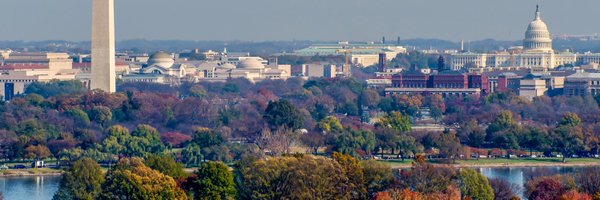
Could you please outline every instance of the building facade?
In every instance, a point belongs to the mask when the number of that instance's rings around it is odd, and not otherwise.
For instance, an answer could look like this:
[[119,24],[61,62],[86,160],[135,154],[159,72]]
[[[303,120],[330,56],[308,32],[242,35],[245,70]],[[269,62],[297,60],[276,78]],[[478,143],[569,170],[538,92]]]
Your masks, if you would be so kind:
[[541,13],[538,8],[535,13],[534,20],[528,25],[523,42],[523,46],[514,48],[501,52],[482,53],[464,52],[451,54],[450,59],[450,65],[453,70],[458,70],[468,68],[498,69],[513,68],[524,68],[542,71],[555,68],[560,66],[575,65],[579,63],[600,63],[600,55],[588,54],[578,54],[567,51],[563,52],[555,52],[552,47],[552,38],[548,27],[541,17]]

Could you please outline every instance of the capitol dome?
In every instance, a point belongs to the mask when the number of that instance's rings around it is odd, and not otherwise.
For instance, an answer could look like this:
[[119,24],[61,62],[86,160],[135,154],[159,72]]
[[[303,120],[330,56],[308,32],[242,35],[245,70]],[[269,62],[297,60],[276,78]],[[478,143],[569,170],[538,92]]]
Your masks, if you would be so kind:
[[552,52],[552,41],[550,33],[546,24],[541,18],[541,14],[538,7],[536,11],[534,20],[530,23],[525,34],[525,38],[523,42],[524,50],[531,51]]
[[148,66],[156,65],[164,68],[168,68],[172,67],[175,63],[175,62],[172,56],[169,54],[165,52],[160,51],[151,55],[148,61]]
[[250,58],[243,60],[239,63],[238,67],[240,68],[247,69],[264,69],[265,67],[261,62],[254,58]]

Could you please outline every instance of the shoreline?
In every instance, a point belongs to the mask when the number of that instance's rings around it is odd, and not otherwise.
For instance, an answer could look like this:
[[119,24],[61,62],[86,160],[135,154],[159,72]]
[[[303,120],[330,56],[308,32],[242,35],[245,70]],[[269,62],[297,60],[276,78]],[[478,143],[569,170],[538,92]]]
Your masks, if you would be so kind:
[[10,174],[0,174],[0,178],[8,178],[23,177],[27,177],[44,176],[61,176],[64,174],[62,173],[39,173],[35,174],[27,173],[16,173],[12,174],[12,173]]
[[[449,166],[455,168],[496,168],[519,167],[600,167],[600,160],[597,162],[576,162],[559,163],[541,162],[535,163],[537,162],[510,163],[459,163],[453,164],[433,163],[429,163],[435,166]],[[411,168],[413,164],[394,164],[390,162],[381,162],[386,163],[390,165],[392,169],[402,169]]]

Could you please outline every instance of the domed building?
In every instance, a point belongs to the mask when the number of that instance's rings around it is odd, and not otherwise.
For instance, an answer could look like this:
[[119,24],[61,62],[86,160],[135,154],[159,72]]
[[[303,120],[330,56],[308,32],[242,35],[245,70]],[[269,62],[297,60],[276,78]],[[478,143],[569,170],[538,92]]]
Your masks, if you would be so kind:
[[261,58],[253,57],[241,57],[240,60],[236,66],[229,62],[220,63],[214,62],[201,64],[199,67],[200,81],[217,81],[222,82],[234,78],[244,78],[254,82],[256,82],[268,79],[288,79],[291,75],[291,65],[279,65],[275,64],[271,65],[264,65]]
[[541,14],[539,10],[539,5],[536,9],[535,17],[533,21],[529,25],[527,29],[525,34],[525,38],[523,42],[524,49],[525,51],[548,52],[553,52],[552,45],[552,40],[551,35],[545,22],[541,18]]
[[138,73],[133,73],[126,75],[122,77],[123,81],[128,82],[150,82],[159,83],[178,84],[184,79],[186,80],[191,79],[195,82],[196,71],[197,71],[195,66],[189,66],[185,64],[181,63],[176,63],[174,57],[170,54],[162,51],[152,54],[149,58],[147,64],[143,65]]
[[549,69],[553,69],[560,66],[572,65],[577,62],[577,55],[568,51],[558,52],[554,52],[552,44],[553,40],[547,25],[542,19],[540,10],[538,5],[535,12],[534,20],[529,23],[525,32],[525,37],[523,40],[523,46],[515,47],[502,51],[487,53],[461,52],[450,55],[450,69],[457,70],[465,69],[474,72],[499,70],[526,69],[530,69],[534,71],[545,71]]

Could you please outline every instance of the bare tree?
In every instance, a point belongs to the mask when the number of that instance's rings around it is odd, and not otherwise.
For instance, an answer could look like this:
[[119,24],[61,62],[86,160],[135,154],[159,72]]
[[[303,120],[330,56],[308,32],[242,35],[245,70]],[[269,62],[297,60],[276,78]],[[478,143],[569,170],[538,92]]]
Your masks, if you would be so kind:
[[263,129],[260,137],[257,141],[257,145],[264,151],[272,155],[277,155],[288,154],[291,152],[291,148],[295,145],[298,139],[298,134],[290,129],[288,128],[280,127],[274,132],[268,129]]

